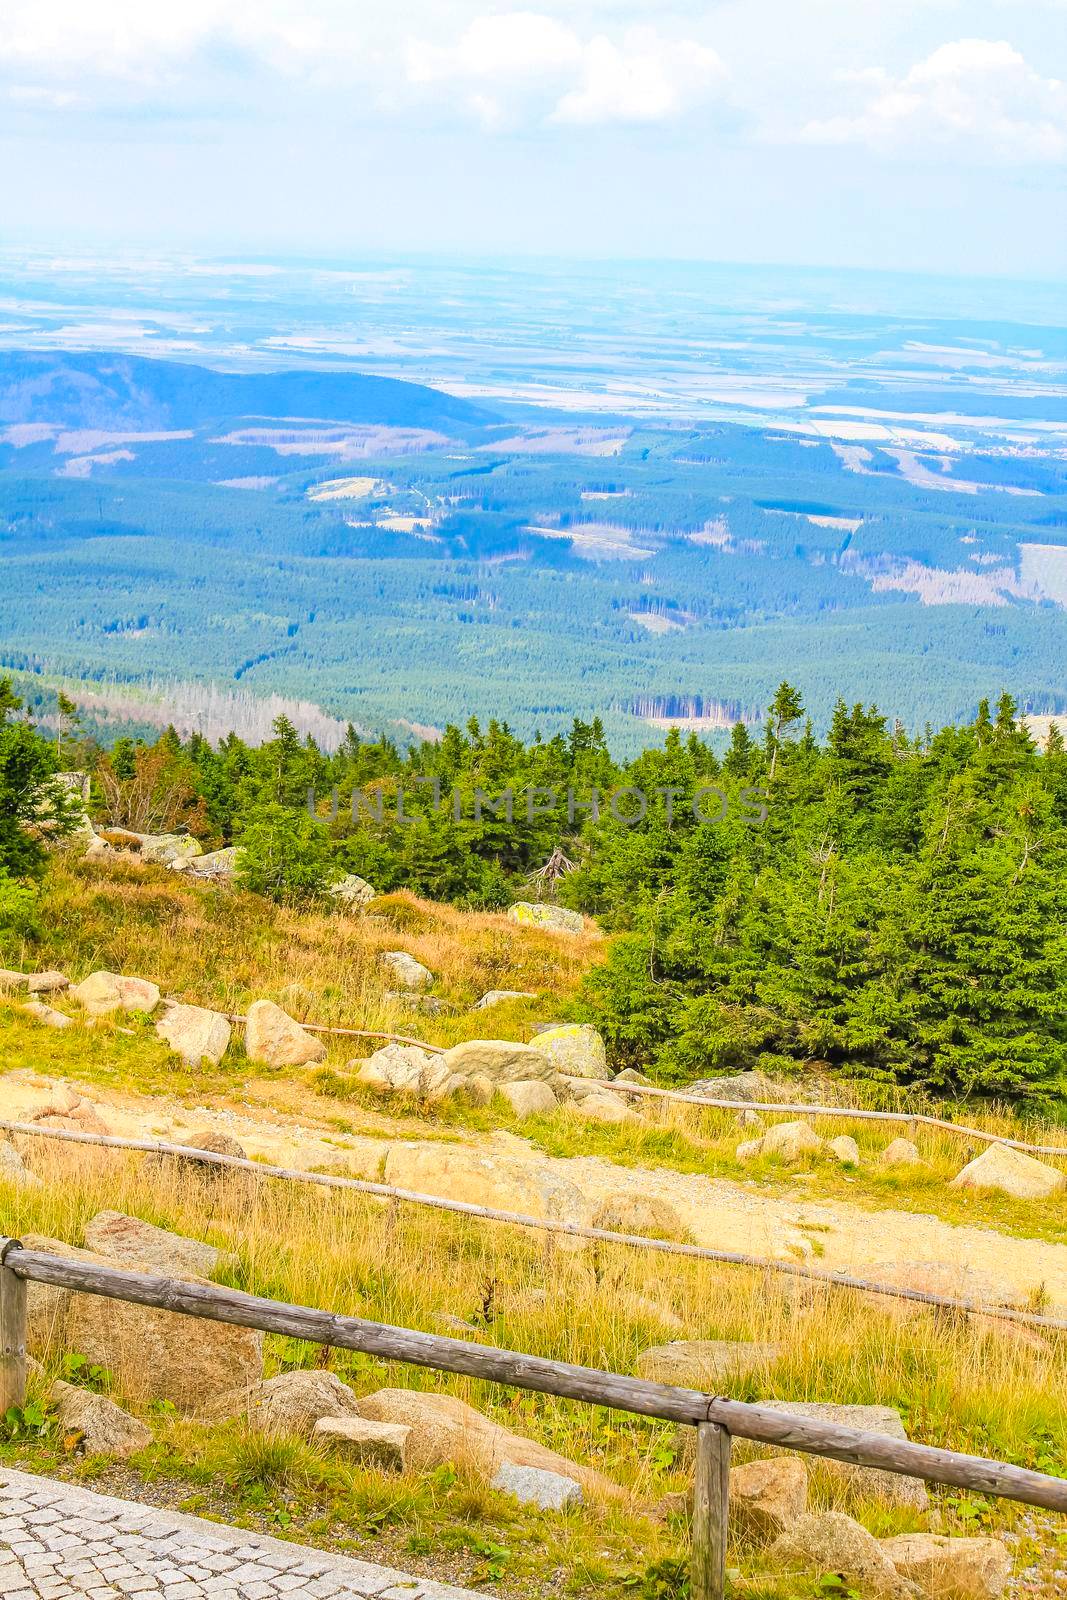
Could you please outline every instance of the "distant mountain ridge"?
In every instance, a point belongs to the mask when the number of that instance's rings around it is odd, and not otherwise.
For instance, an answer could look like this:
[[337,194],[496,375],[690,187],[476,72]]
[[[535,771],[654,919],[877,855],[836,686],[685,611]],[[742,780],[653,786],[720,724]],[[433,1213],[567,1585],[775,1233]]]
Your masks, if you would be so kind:
[[72,428],[157,431],[191,428],[241,417],[269,417],[435,429],[480,427],[497,420],[491,411],[438,390],[405,381],[350,372],[290,370],[233,374],[197,365],[120,354],[0,351],[0,424],[50,423]]

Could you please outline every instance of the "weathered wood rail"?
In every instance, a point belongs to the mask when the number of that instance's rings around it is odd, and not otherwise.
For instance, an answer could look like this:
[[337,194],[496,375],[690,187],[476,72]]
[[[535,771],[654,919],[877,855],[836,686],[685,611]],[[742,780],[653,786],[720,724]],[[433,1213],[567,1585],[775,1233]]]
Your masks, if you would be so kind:
[[[749,1110],[775,1115],[826,1117],[906,1125],[912,1128],[927,1127],[989,1144],[1000,1143],[1026,1153],[1067,1159],[1067,1146],[1041,1145],[920,1112],[893,1112],[842,1106],[762,1101],[739,1101],[686,1093],[682,1091],[607,1079],[598,1081],[598,1086],[626,1096],[657,1098],[671,1102],[734,1112]],[[300,1023],[306,1031],[334,1036],[383,1040],[415,1046],[431,1054],[445,1055],[447,1049],[406,1035],[305,1022]],[[226,1013],[227,1019],[235,1025],[246,1026],[247,1018],[242,1014]],[[588,1086],[588,1079],[563,1076],[565,1082]]]
[[0,1238],[0,1415],[25,1401],[27,1374],[27,1284],[38,1283],[372,1355],[395,1361],[544,1393],[695,1427],[697,1436],[691,1566],[691,1600],[721,1600],[724,1594],[730,1447],[734,1437],[1010,1499],[1067,1513],[1067,1481],[1006,1463],[901,1440],[691,1390],[316,1309],[287,1304],[211,1284],[148,1275],[28,1250],[16,1239]]
[[169,1156],[249,1172],[261,1178],[348,1190],[377,1198],[450,1212],[469,1217],[578,1239],[615,1244],[784,1275],[830,1287],[907,1301],[962,1315],[976,1315],[1063,1332],[1067,1330],[1067,1319],[865,1279],[842,1272],[824,1271],[794,1263],[737,1252],[530,1215],[400,1188],[375,1181],[289,1168],[163,1141],[141,1140],[55,1128],[0,1119],[0,1132],[145,1154]]

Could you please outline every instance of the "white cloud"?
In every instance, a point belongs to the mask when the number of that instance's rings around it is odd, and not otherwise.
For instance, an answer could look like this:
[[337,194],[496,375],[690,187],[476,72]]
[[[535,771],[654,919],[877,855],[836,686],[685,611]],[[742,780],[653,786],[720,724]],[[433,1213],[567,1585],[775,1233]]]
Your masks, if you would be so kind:
[[898,79],[877,68],[847,78],[865,99],[857,113],[808,122],[800,136],[808,142],[830,144],[860,143],[887,154],[956,146],[975,158],[1014,162],[1055,162],[1067,158],[1067,87],[1056,79],[1042,76],[1008,42],[968,38],[944,44]]
[[677,40],[661,38],[653,27],[641,27],[628,30],[619,46],[602,35],[590,40],[584,55],[582,83],[562,96],[550,120],[567,123],[658,122],[676,117],[704,98],[727,77],[721,60],[713,50],[688,39]]
[[452,44],[441,45],[419,40],[410,41],[407,58],[408,82],[417,88],[432,87],[455,98],[487,127],[530,122],[565,124],[654,123],[673,119],[703,100],[726,80],[724,65],[713,50],[690,39],[663,36],[654,26],[631,27],[617,41],[600,32],[586,39],[570,27],[543,13],[523,11],[476,17]]
[[485,80],[528,78],[571,70],[582,60],[582,44],[576,35],[561,23],[543,14],[522,11],[484,16],[474,19],[453,45],[439,46],[416,39],[408,45],[408,77],[412,83],[429,83],[453,80]]
[[296,14],[236,0],[222,7],[213,0],[149,0],[5,0],[0,13],[0,70],[53,82],[89,77],[144,87],[156,85],[211,53],[264,62],[281,71],[319,46],[319,30]]

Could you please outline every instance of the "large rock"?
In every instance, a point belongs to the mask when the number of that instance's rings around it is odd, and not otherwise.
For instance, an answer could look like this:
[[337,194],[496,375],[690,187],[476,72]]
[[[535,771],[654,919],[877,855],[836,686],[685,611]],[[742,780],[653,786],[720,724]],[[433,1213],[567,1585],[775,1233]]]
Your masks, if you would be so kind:
[[118,1010],[151,1013],[159,1003],[160,993],[158,986],[146,980],[98,970],[70,990],[72,997],[92,1016],[106,1015]]
[[365,1060],[355,1064],[357,1081],[379,1092],[408,1093],[432,1102],[443,1099],[460,1087],[464,1080],[449,1070],[442,1055],[412,1046],[390,1043]]
[[381,965],[408,990],[419,991],[429,989],[435,980],[432,972],[408,953],[403,951],[382,952],[379,958]]
[[123,1267],[150,1273],[181,1278],[209,1278],[217,1271],[222,1253],[215,1247],[201,1241],[166,1231],[142,1219],[114,1211],[104,1211],[94,1216],[84,1227],[85,1246]]
[[584,928],[584,918],[578,913],[562,907],[540,903],[518,902],[509,907],[508,915],[511,921],[520,925],[540,927],[549,931],[573,934],[581,933]]
[[562,1476],[590,1491],[616,1495],[622,1491],[595,1470],[573,1462],[537,1442],[511,1433],[453,1395],[402,1389],[384,1389],[358,1400],[359,1415],[376,1421],[399,1423],[412,1428],[407,1452],[410,1464],[421,1471],[444,1464],[471,1461],[491,1478],[506,1463],[519,1467],[532,1467]]
[[168,866],[177,861],[189,861],[203,856],[203,851],[199,841],[190,835],[161,834],[159,835],[141,835],[139,853],[142,860],[149,863]]
[[397,1143],[391,1146],[386,1159],[384,1181],[391,1186],[541,1218],[578,1223],[585,1222],[585,1201],[576,1186],[544,1164],[491,1153],[467,1146],[441,1143]]
[[607,1079],[611,1077],[604,1041],[595,1027],[587,1024],[561,1024],[536,1032],[536,1048],[548,1055],[560,1075],[595,1079]]
[[708,1392],[717,1392],[717,1386],[728,1378],[740,1378],[769,1365],[779,1358],[778,1346],[767,1343],[747,1341],[707,1340],[681,1340],[647,1349],[637,1357],[636,1375],[645,1380]]
[[371,884],[358,875],[349,874],[329,886],[327,892],[343,906],[349,909],[361,909],[374,899],[377,892]]
[[445,1053],[444,1062],[450,1072],[461,1078],[480,1076],[488,1078],[495,1083],[510,1081],[548,1080],[556,1076],[556,1069],[551,1059],[534,1046],[502,1040],[471,1040],[454,1046]]
[[798,1568],[817,1576],[827,1573],[837,1574],[856,1587],[865,1600],[910,1600],[916,1591],[898,1575],[896,1568],[877,1540],[860,1524],[850,1517],[835,1511],[804,1515],[778,1537],[768,1552],[768,1559],[774,1568],[789,1567]]
[[325,1058],[326,1048],[320,1039],[307,1032],[279,1006],[268,1000],[256,1000],[248,1008],[245,1036],[245,1050],[250,1060],[274,1066],[299,1066],[321,1061]]
[[27,1119],[45,1127],[64,1128],[83,1133],[108,1134],[109,1128],[94,1105],[87,1098],[67,1087],[56,1090],[54,1100],[30,1115]]
[[171,870],[184,872],[193,877],[219,881],[229,881],[236,875],[238,854],[237,847],[229,846],[218,850],[194,856],[181,855],[170,861],[169,865]]
[[516,1000],[532,1000],[538,997],[531,992],[504,990],[491,990],[481,997],[475,1004],[472,1009],[478,1010],[487,1009],[498,1004]]
[[911,1533],[883,1539],[879,1542],[900,1576],[916,1584],[923,1594],[934,1600],[996,1600],[1003,1592],[1011,1575],[1012,1561],[1006,1546],[997,1539],[986,1537],[950,1537],[926,1533]]
[[503,1462],[491,1479],[491,1488],[512,1495],[521,1504],[530,1505],[543,1510],[562,1510],[583,1501],[581,1485],[572,1478],[541,1468],[517,1465],[511,1462]]
[[992,1144],[979,1156],[967,1164],[951,1182],[950,1187],[980,1191],[992,1190],[1020,1199],[1045,1199],[1062,1190],[1067,1182],[1067,1176],[1060,1170],[1035,1159],[1024,1152],[1003,1144]]
[[806,1121],[799,1120],[779,1124],[769,1128],[760,1138],[741,1144],[736,1152],[738,1159],[744,1161],[755,1157],[772,1155],[787,1163],[801,1162],[825,1152],[826,1146],[823,1140]]
[[352,1390],[330,1371],[316,1369],[303,1369],[287,1372],[215,1395],[201,1410],[206,1419],[225,1419],[246,1417],[260,1431],[310,1437],[320,1419],[356,1418],[359,1414],[356,1398]]
[[713,1100],[722,1100],[738,1104],[757,1102],[767,1103],[796,1102],[797,1086],[778,1082],[756,1071],[706,1078],[685,1086],[684,1093]]
[[514,1113],[520,1117],[549,1113],[557,1108],[558,1103],[554,1092],[547,1082],[541,1079],[504,1081],[499,1084],[499,1092],[509,1103]]
[[806,1463],[796,1457],[779,1457],[754,1461],[731,1468],[729,1476],[729,1507],[731,1523],[735,1523],[737,1531],[763,1542],[774,1539],[804,1516],[807,1510],[808,1482]]
[[[900,1415],[894,1408],[874,1405],[850,1405],[820,1402],[761,1400],[759,1404],[766,1409],[793,1413],[806,1418],[843,1425],[857,1430],[882,1434],[894,1440],[906,1440],[907,1436]],[[879,1469],[852,1465],[827,1458],[822,1463],[825,1470],[853,1486],[860,1493],[889,1505],[925,1511],[929,1503],[925,1482],[921,1479],[904,1476]]]
[[686,1241],[689,1237],[689,1231],[674,1207],[661,1198],[632,1191],[620,1191],[605,1196],[593,1216],[591,1225],[610,1231],[642,1236]]
[[228,1046],[232,1028],[227,1018],[219,1013],[203,1007],[183,1004],[172,1004],[166,1008],[163,1015],[156,1023],[156,1033],[191,1067],[199,1067],[205,1058],[216,1066],[220,1062]]
[[379,1468],[403,1471],[407,1464],[408,1445],[412,1431],[410,1427],[399,1423],[381,1422],[358,1416],[328,1417],[316,1421],[313,1432],[314,1442],[330,1447],[348,1459]]
[[[183,1410],[194,1410],[214,1394],[253,1383],[262,1375],[262,1335],[255,1331],[60,1288],[31,1282],[28,1286],[28,1350],[42,1360],[74,1351],[109,1370],[119,1391],[146,1399],[167,1399]],[[119,1265],[107,1257],[41,1236],[24,1235],[25,1247],[70,1259],[97,1264]]]
[[36,1186],[40,1180],[27,1168],[19,1151],[10,1143],[5,1140],[0,1140],[0,1181],[22,1186]]
[[58,1380],[51,1386],[50,1397],[55,1405],[65,1449],[75,1448],[86,1455],[104,1455],[123,1460],[152,1444],[152,1431],[142,1422],[130,1415],[104,1395]]

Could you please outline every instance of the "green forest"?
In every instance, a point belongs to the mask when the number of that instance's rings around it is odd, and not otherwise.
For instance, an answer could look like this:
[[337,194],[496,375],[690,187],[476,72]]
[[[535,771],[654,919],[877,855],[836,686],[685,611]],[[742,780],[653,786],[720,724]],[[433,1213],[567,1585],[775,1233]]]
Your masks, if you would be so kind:
[[602,1028],[617,1065],[636,1065],[666,1083],[755,1067],[789,1074],[810,1066],[879,1083],[920,1086],[947,1098],[995,1097],[1055,1111],[1067,1087],[1067,751],[1056,727],[1039,749],[1007,693],[967,722],[912,736],[872,705],[836,703],[825,739],[817,738],[799,690],[781,683],[756,734],[738,722],[722,756],[694,735],[668,734],[664,745],[622,762],[611,755],[601,723],[575,719],[568,734],[523,742],[501,721],[449,726],[441,740],[401,747],[384,737],[362,740],[353,728],[331,755],[279,717],[270,740],[256,748],[233,735],[216,744],[168,730],[153,742],[123,737],[108,751],[80,729],[76,704],[63,700],[57,735],[47,741],[32,730],[9,683],[0,692],[1,913],[10,939],[32,935],[34,880],[47,863],[23,825],[38,819],[49,770],[88,768],[97,824],[194,833],[208,848],[234,841],[244,886],[283,900],[322,897],[332,880],[355,872],[381,892],[404,888],[420,896],[488,910],[541,894],[593,917],[611,937],[585,987],[581,1014]]

